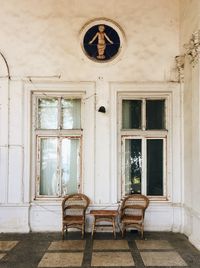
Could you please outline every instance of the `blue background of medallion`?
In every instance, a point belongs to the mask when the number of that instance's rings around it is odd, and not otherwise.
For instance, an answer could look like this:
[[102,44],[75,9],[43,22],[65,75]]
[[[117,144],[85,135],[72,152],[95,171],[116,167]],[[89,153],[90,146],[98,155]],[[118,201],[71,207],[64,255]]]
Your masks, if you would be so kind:
[[[96,61],[103,62],[110,60],[117,54],[120,47],[120,39],[118,33],[111,27],[105,24],[97,24],[89,29],[85,34],[83,41],[83,46],[86,53],[88,57]],[[105,26],[105,30],[104,31],[113,43],[114,44],[110,44],[109,41],[106,40],[106,47],[104,55],[105,55],[105,59],[99,59],[97,58],[98,52],[97,48],[98,38],[96,38],[92,44],[88,44],[99,30],[98,29],[99,25],[103,25]]]

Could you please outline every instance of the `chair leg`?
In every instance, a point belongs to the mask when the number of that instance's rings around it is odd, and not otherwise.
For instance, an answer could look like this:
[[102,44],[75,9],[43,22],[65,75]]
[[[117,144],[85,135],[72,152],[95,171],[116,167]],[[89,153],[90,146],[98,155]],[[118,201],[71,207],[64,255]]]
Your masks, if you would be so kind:
[[96,218],[94,218],[93,225],[92,226],[92,230],[91,237],[93,238],[94,231],[96,223]]
[[124,224],[122,224],[122,230],[121,228],[122,235],[122,239],[124,236]]
[[84,232],[85,228],[84,224],[82,224],[82,240],[84,237]]
[[144,231],[142,227],[141,229],[141,236],[142,240],[144,236]]
[[62,240],[64,240],[64,228],[65,226],[63,224],[62,229]]

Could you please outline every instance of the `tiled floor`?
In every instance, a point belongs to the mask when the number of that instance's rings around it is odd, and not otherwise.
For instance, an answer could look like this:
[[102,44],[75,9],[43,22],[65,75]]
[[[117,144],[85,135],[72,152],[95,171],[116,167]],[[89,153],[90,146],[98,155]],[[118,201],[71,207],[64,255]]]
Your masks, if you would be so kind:
[[124,267],[128,268],[133,267],[139,268],[152,267],[168,267],[178,268],[183,267],[200,268],[200,251],[197,250],[190,244],[185,236],[180,234],[167,233],[145,232],[145,239],[141,240],[137,232],[129,232],[123,240],[118,233],[117,239],[113,239],[112,233],[96,233],[93,240],[88,233],[82,241],[79,231],[75,233],[69,233],[63,242],[61,238],[61,233],[52,233],[12,234],[0,234],[0,268],[34,268],[38,267],[42,268],[49,267],[53,268],[70,267],[92,267],[96,268],[103,267]]

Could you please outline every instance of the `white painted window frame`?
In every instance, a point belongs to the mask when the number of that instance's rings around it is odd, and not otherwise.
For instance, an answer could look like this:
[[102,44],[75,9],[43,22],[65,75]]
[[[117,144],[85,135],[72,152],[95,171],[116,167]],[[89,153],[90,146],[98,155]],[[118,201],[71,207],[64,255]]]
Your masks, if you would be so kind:
[[[80,146],[79,150],[80,152],[79,159],[80,157],[79,163],[80,161],[79,172],[79,176],[77,179],[77,193],[81,193],[82,191],[83,178],[82,177],[82,150],[81,152],[82,144],[82,135],[78,136],[61,135],[57,136],[53,135],[46,136],[48,135],[42,136],[44,135],[35,135],[36,146],[37,150],[36,157],[36,187],[35,185],[36,191],[36,198],[55,198],[62,197],[63,195],[61,187],[62,183],[61,176],[61,171],[62,173],[60,160],[61,154],[60,156],[61,148],[61,141],[63,138],[74,139],[79,139],[80,141]],[[40,162],[41,158],[40,141],[44,138],[57,138],[58,142],[57,153],[58,153],[57,172],[56,172],[59,179],[58,184],[58,190],[57,195],[51,195],[53,196],[47,195],[40,195],[40,186],[39,188],[40,182],[40,167],[41,163]]]
[[[82,174],[82,182],[81,189],[83,193],[90,196],[91,199],[94,200],[94,165],[90,164],[94,162],[95,157],[94,146],[95,114],[95,100],[96,96],[95,89],[95,84],[91,82],[43,82],[36,80],[29,82],[31,81],[24,82],[24,138],[25,136],[24,144],[25,148],[24,153],[24,179],[23,183],[24,189],[24,198],[25,202],[35,201],[40,202],[46,201],[53,202],[61,201],[59,197],[52,198],[46,197],[36,198],[36,151],[37,153],[34,137],[35,120],[32,120],[33,116],[32,93],[47,93],[52,96],[56,94],[56,93],[66,95],[77,96],[81,94],[83,95],[84,108],[83,111],[84,125],[82,125],[83,130],[82,145],[82,165],[83,169],[81,170]],[[90,146],[90,150],[86,149]],[[60,131],[62,135],[63,130]],[[70,135],[71,130],[68,131]]]
[[[85,93],[81,92],[65,92],[67,93],[61,92],[33,92],[32,97],[32,111],[34,128],[33,131],[34,132],[33,137],[33,143],[36,148],[36,155],[35,159],[36,173],[35,190],[36,188],[35,194],[36,198],[58,198],[63,196],[61,186],[61,182],[60,157],[60,150],[61,152],[60,143],[60,139],[64,137],[69,138],[75,138],[75,137],[80,139],[80,168],[79,172],[80,176],[78,179],[78,185],[77,192],[82,192],[82,167],[81,165],[82,161],[82,156],[81,147],[83,132],[82,126],[84,125],[83,119],[84,109],[83,101]],[[57,175],[60,181],[58,187],[58,191],[57,195],[41,195],[40,192],[40,154],[40,140],[43,138],[49,138],[54,137],[58,138],[58,149],[57,147],[59,163],[57,163],[57,167],[60,166],[57,170]],[[81,99],[81,129],[60,129],[61,124],[60,119],[61,121],[61,98],[70,99]],[[39,124],[38,109],[38,101],[42,98],[48,99],[57,98],[58,100],[58,122],[57,129],[39,129],[38,124]]]
[[[146,162],[147,164],[146,155],[146,143],[148,139],[163,139],[163,196],[147,196],[151,199],[162,199],[166,200],[167,199],[166,195],[167,191],[166,174],[168,160],[167,157],[167,144],[168,134],[169,116],[169,112],[168,107],[169,97],[165,94],[159,93],[153,94],[155,93],[145,93],[145,96],[142,92],[141,95],[138,93],[118,93],[118,102],[119,106],[118,113],[118,130],[120,138],[121,145],[121,169],[122,167],[121,174],[121,192],[123,197],[126,193],[125,192],[125,168],[123,164],[124,163],[125,149],[125,139],[141,139],[142,143],[142,173],[141,190],[142,194],[147,195],[147,191],[146,187],[147,183],[146,170]],[[165,129],[155,130],[146,130],[146,106],[145,104],[147,100],[165,100]],[[122,129],[122,100],[142,100],[141,115],[141,129]]]
[[166,150],[167,141],[167,137],[161,136],[158,135],[157,137],[153,136],[145,136],[145,132],[144,134],[140,136],[132,134],[133,135],[121,135],[121,170],[121,190],[122,196],[125,196],[125,168],[124,163],[125,163],[124,159],[125,155],[125,140],[130,140],[137,139],[141,140],[142,152],[142,166],[141,187],[141,193],[145,195],[147,195],[147,190],[146,185],[147,187],[146,167],[147,160],[146,159],[147,154],[146,149],[147,149],[146,144],[148,139],[159,139],[163,140],[163,195],[161,196],[149,196],[148,194],[148,198],[153,199],[161,199],[166,200],[167,186],[166,180],[167,160],[167,153],[166,155],[167,149]]
[[[163,98],[167,99],[167,108],[168,113],[166,116],[166,127],[168,130],[168,138],[166,146],[166,158],[168,161],[166,168],[166,187],[165,185],[166,197],[162,198],[152,197],[152,202],[170,202],[179,203],[182,197],[182,169],[181,156],[182,146],[181,148],[182,135],[181,128],[182,130],[181,117],[181,95],[180,86],[178,83],[168,82],[143,82],[139,83],[133,82],[112,82],[110,85],[110,92],[111,104],[110,111],[111,115],[110,128],[111,137],[110,135],[111,151],[110,159],[111,167],[111,184],[112,182],[111,197],[114,202],[119,202],[123,196],[121,189],[122,180],[121,175],[121,159],[122,155],[121,146],[121,128],[119,120],[119,114],[120,100],[119,96],[129,96],[137,98],[142,97]],[[117,177],[116,183],[114,182]]]

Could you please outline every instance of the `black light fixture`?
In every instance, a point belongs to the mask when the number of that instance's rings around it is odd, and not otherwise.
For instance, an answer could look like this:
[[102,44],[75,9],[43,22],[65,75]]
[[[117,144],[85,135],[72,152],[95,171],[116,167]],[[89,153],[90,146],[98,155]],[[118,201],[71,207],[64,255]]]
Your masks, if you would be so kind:
[[100,106],[98,110],[98,112],[105,113],[106,113],[106,108],[104,106]]

